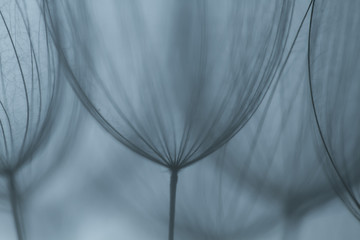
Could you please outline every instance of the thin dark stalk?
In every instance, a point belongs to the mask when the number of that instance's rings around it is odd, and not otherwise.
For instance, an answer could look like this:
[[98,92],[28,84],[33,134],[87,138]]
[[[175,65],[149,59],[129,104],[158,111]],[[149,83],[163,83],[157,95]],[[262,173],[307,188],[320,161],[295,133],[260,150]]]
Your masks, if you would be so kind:
[[170,192],[170,200],[169,217],[170,215],[169,224],[169,234],[168,238],[169,240],[173,240],[174,238],[174,231],[175,213],[176,194],[176,190],[178,178],[178,170],[174,169],[176,170],[171,170]]
[[9,191],[11,208],[15,226],[16,230],[17,238],[19,240],[23,240],[25,239],[23,234],[21,216],[20,206],[19,202],[17,189],[14,175],[12,172],[8,174],[8,189]]

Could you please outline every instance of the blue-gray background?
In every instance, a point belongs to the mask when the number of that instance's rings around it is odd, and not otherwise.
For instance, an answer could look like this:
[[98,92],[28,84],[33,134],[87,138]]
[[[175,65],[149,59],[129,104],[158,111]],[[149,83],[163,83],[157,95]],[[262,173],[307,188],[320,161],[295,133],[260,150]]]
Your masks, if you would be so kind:
[[[321,146],[313,117],[307,76],[307,53],[309,17],[307,17],[282,75],[274,81],[256,113],[240,132],[224,146],[211,155],[180,172],[177,193],[175,229],[176,239],[358,239],[360,235],[360,225],[333,190],[322,165],[326,158],[318,150]],[[28,240],[71,240],[166,239],[168,226],[169,170],[157,165],[134,153],[118,142],[101,127],[80,104],[70,86],[64,81],[63,97],[64,102],[57,114],[58,122],[46,144],[20,172],[17,179],[21,194],[26,235]],[[164,0],[139,1],[153,35],[162,35],[163,19],[171,4]],[[0,239],[9,240],[16,239],[8,198],[5,179],[1,179],[0,224]],[[295,1],[294,13],[289,36],[290,42],[294,37],[308,6],[308,1]],[[103,3],[93,1],[97,10],[95,18],[106,19],[110,0]],[[7,1],[1,1],[0,7],[9,11],[14,10]],[[30,14],[37,14],[36,5],[29,3],[28,10]],[[288,52],[290,46],[288,42],[285,47]],[[359,116],[359,111],[353,115]]]

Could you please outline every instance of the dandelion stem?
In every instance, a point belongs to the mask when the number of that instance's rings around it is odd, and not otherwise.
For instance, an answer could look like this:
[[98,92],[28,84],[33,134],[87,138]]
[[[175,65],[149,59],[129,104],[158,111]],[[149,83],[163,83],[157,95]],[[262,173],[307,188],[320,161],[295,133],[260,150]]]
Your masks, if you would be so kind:
[[21,221],[19,201],[18,197],[17,188],[16,186],[14,174],[12,172],[8,174],[8,187],[9,191],[11,208],[12,212],[18,240],[24,240],[23,234]]
[[169,224],[169,235],[168,239],[171,240],[175,239],[174,238],[174,229],[175,215],[175,211],[176,193],[176,189],[178,178],[178,170],[174,169],[176,170],[171,170],[170,192],[170,206],[169,217],[170,215]]

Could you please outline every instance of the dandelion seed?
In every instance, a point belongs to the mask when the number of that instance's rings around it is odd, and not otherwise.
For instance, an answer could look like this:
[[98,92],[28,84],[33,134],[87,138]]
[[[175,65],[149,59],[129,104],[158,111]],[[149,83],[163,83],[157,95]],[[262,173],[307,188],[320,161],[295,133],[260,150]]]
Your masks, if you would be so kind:
[[169,4],[164,12],[159,12],[157,22],[151,23],[158,27],[151,28],[144,3],[134,1],[112,1],[105,3],[83,1],[71,2],[63,1],[48,3],[44,9],[51,22],[51,34],[59,53],[61,60],[67,71],[69,81],[82,103],[107,132],[130,149],[151,161],[169,169],[171,173],[170,194],[169,239],[174,239],[176,184],[178,180],[178,172],[208,156],[226,143],[246,124],[258,107],[282,63],[285,43],[287,39],[294,1],[230,1],[226,4],[221,4],[214,1],[186,1]]

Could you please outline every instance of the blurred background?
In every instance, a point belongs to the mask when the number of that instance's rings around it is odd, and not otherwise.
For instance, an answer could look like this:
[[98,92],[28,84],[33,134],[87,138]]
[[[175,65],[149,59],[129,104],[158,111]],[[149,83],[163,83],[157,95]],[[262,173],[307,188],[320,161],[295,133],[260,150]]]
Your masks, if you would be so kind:
[[[356,147],[348,147],[359,143],[359,112],[356,101],[359,97],[359,91],[338,87],[331,78],[349,79],[348,84],[359,90],[358,73],[354,70],[357,65],[356,46],[357,36],[351,27],[342,32],[344,42],[334,54],[327,55],[326,49],[336,49],[335,44],[343,42],[328,40],[351,22],[359,20],[351,14],[360,9],[358,5],[352,12],[350,4],[344,3],[343,9],[337,13],[335,1],[318,1],[314,11],[309,7],[310,1],[295,0],[292,7],[288,35],[283,45],[284,55],[273,80],[256,111],[236,135],[210,155],[190,166],[180,170],[176,198],[175,239],[235,240],[240,239],[358,239],[360,235],[360,225],[355,210],[349,209],[349,205],[357,198],[356,191],[359,186],[359,152]],[[169,215],[169,192],[170,170],[152,162],[121,144],[94,118],[79,100],[68,81],[69,71],[61,56],[46,68],[55,67],[59,92],[58,103],[51,113],[51,128],[44,128],[41,143],[37,144],[33,154],[21,157],[30,159],[15,173],[25,238],[31,240],[138,240],[167,239]],[[110,34],[121,23],[131,30],[141,31],[140,22],[132,23],[132,1],[35,1],[0,0],[0,8],[14,36],[15,45],[24,52],[27,33],[26,24],[21,23],[21,9],[29,15],[32,36],[43,34],[53,48],[58,50],[56,30],[51,29],[48,35],[38,27],[45,21],[52,28],[68,17],[62,11],[71,11],[75,13],[74,21],[85,12],[99,28]],[[135,2],[157,50],[166,42],[164,25],[177,13],[184,22],[192,14],[197,17],[197,11],[178,11],[176,1],[155,0],[151,1],[140,0]],[[80,35],[84,32],[88,33],[76,46],[89,44],[88,48],[78,49],[73,52],[66,35],[61,39],[62,49],[67,49],[66,56],[74,54],[69,62],[74,63],[72,71],[85,79],[90,72],[77,58],[96,56],[98,49],[88,55],[77,52],[91,50],[95,41],[101,42],[83,29],[94,27],[92,22],[73,23]],[[327,132],[334,125],[335,117],[342,114],[353,121],[347,121],[326,136],[331,139],[340,138],[339,142],[331,142],[331,149],[337,153],[343,150],[344,154],[334,154],[341,176],[345,176],[346,184],[341,184],[331,167],[316,121],[311,94],[315,94],[315,108],[331,112],[335,105],[337,112],[319,114],[320,124]],[[0,239],[17,240],[6,176],[2,174],[0,180]],[[8,47],[1,47],[1,67],[19,72],[16,61],[5,59],[15,57],[9,44],[9,39],[3,20],[0,24],[0,42],[7,42]],[[312,41],[316,50],[310,59],[314,73],[314,90],[310,92],[309,81],[309,22],[316,24]],[[226,5],[220,12],[226,16],[229,2],[204,1],[212,11],[219,5]],[[355,64],[345,63],[343,68],[323,67],[327,64],[339,64],[341,53],[347,54],[343,58]],[[184,8],[194,10],[200,1],[184,1]],[[337,104],[325,105],[333,98],[341,99],[349,94],[354,96]],[[111,21],[117,14],[125,16],[122,23]],[[243,1],[239,8],[252,8],[251,1]],[[327,24],[326,11],[338,21]],[[9,109],[24,109],[15,101]],[[92,91],[91,80],[82,83]],[[269,1],[283,7],[285,1],[274,1]],[[109,36],[109,44],[121,44]],[[1,81],[11,84],[3,74]],[[331,41],[325,48],[321,41]],[[33,67],[25,62],[22,68]],[[347,104],[346,114],[340,112]],[[97,111],[107,111],[106,105]],[[347,13],[345,21],[340,17]],[[47,44],[38,40],[35,44]],[[30,69],[27,77],[32,78]],[[333,61],[325,62],[331,56]]]

